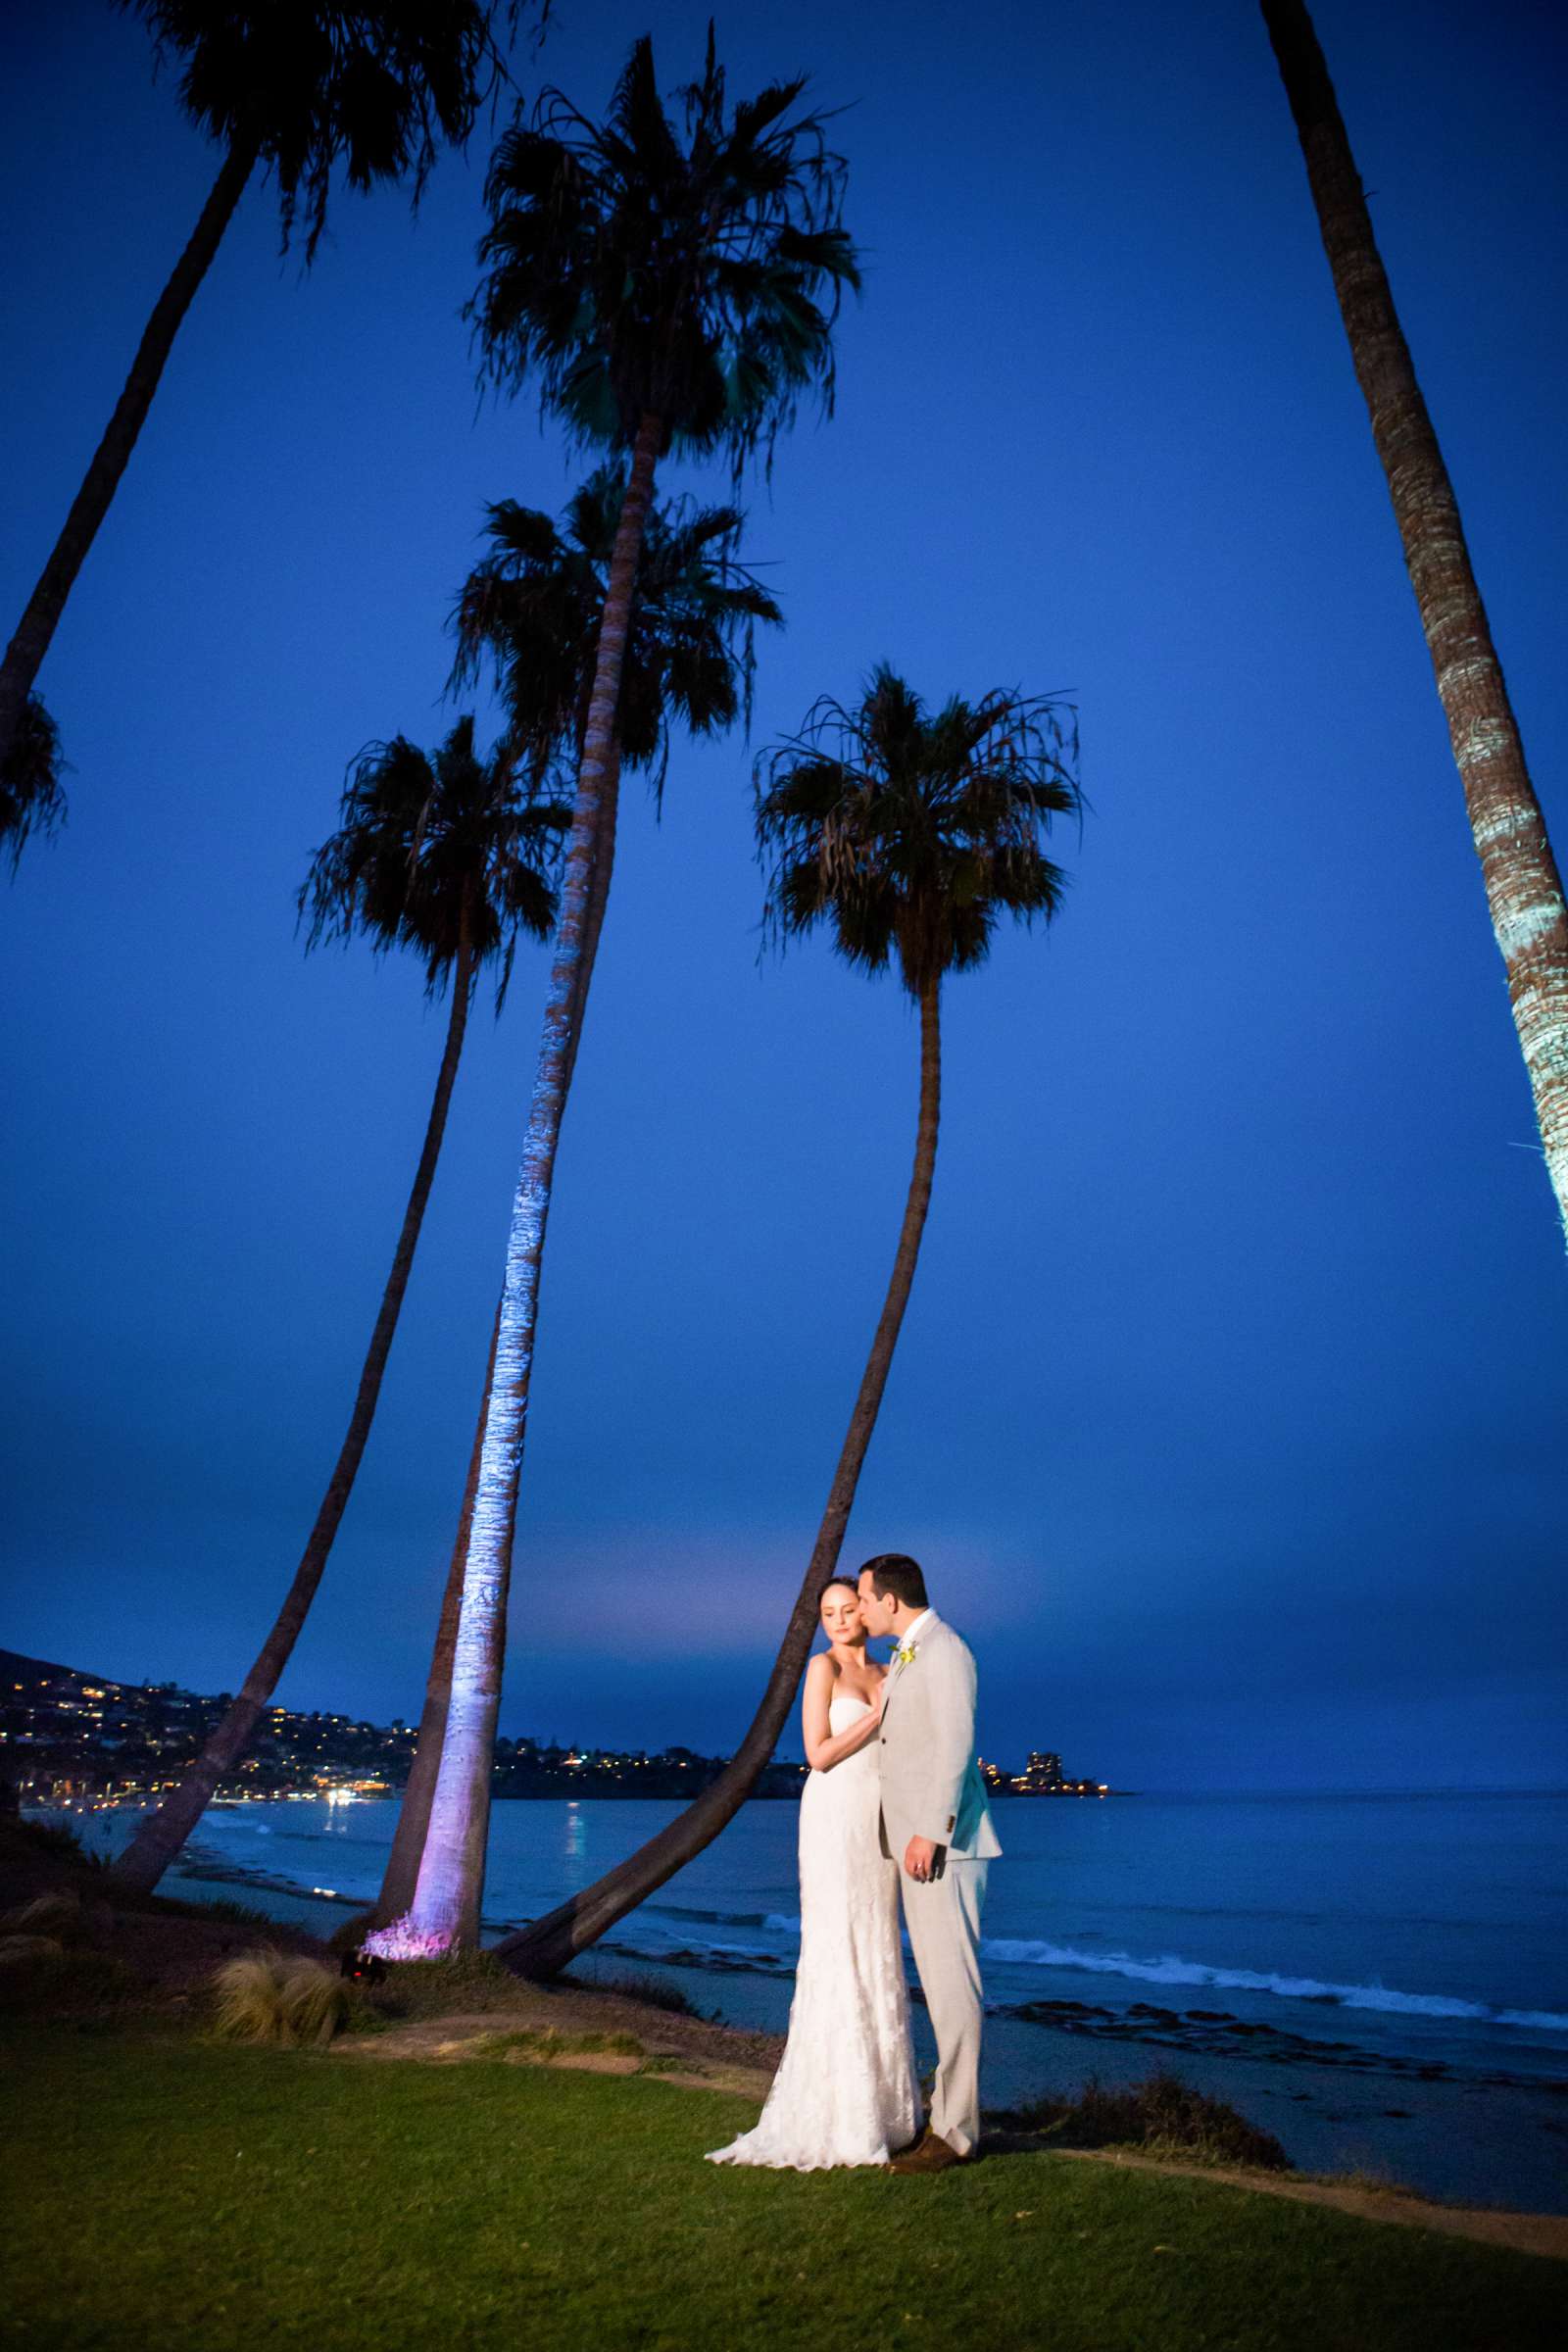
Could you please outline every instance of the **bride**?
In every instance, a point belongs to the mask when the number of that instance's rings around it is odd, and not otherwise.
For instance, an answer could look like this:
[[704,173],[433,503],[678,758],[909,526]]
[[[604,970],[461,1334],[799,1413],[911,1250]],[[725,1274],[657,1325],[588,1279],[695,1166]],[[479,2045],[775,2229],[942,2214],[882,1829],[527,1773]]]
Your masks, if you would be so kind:
[[708,2157],[710,2161],[806,2170],[882,2164],[917,2136],[920,2111],[899,1924],[898,1867],[881,1849],[878,1734],[887,1670],[868,1660],[858,1590],[846,1580],[834,1579],[822,1591],[819,1615],[830,1646],[810,1659],[805,1681],[803,1722],[808,1776],[799,1807],[801,1943],[786,2047],[757,2128]]

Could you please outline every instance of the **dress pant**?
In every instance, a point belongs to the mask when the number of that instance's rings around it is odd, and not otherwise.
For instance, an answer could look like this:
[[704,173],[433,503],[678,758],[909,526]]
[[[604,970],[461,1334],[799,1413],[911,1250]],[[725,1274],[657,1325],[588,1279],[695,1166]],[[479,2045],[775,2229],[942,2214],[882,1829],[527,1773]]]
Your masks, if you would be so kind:
[[913,1880],[901,1864],[900,1880],[905,1917],[939,2053],[929,2125],[961,2155],[970,2153],[980,2134],[979,2070],[983,2010],[979,1954],[980,1923],[988,1871],[987,1860],[945,1858],[940,1874],[928,1881]]

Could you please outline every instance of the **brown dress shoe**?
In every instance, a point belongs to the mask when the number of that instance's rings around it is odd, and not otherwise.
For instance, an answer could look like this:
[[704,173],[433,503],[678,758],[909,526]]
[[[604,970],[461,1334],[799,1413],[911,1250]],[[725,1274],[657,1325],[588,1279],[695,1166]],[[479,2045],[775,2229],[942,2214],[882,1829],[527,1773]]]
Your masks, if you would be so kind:
[[924,2137],[910,2150],[890,2159],[887,2170],[899,2174],[917,2174],[936,2173],[964,2163],[968,2159],[943,2137],[928,2129]]

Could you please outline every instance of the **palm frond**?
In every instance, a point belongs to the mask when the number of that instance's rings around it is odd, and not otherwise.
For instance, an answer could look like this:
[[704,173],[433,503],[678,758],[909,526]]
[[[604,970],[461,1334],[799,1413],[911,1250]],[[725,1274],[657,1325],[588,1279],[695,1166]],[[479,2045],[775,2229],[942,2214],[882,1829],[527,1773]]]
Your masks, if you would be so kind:
[[22,852],[32,831],[51,837],[66,820],[67,805],[61,779],[70,766],[63,759],[58,724],[35,692],[28,697],[0,771],[0,849],[9,853],[13,879],[18,871]]
[[[448,692],[465,692],[488,666],[508,715],[510,741],[530,766],[538,789],[554,764],[579,755],[597,655],[598,633],[624,488],[623,467],[615,462],[597,468],[574,492],[559,528],[548,516],[505,500],[486,509],[486,551],[455,600],[451,623],[458,643]],[[744,516],[734,506],[702,507],[684,500],[655,505],[645,525],[624,658],[617,723],[622,765],[649,772],[657,801],[662,800],[673,724],[696,734],[716,734],[751,712],[756,625],[780,623],[779,605],[737,554]]]
[[905,679],[884,663],[875,666],[854,706],[825,695],[812,706],[800,731],[761,753],[754,768],[759,854],[766,876],[763,938],[778,947],[823,924],[848,961],[874,972],[896,957],[905,986],[917,997],[930,982],[985,960],[1000,917],[1052,920],[1061,905],[1067,877],[1044,846],[1054,818],[1082,813],[1075,716],[1064,699],[997,689],[972,703],[956,696],[932,713]]
[[[153,37],[155,61],[175,60],[179,101],[194,124],[228,147],[253,144],[277,183],[285,251],[303,218],[307,267],[324,230],[332,180],[340,168],[349,186],[363,193],[381,180],[408,184],[416,207],[443,142],[462,146],[488,95],[510,77],[491,28],[497,10],[483,0],[361,0],[359,5],[280,5],[278,0],[216,7],[208,0],[116,0],[116,5],[141,19]],[[517,7],[501,12],[514,24]]]
[[339,828],[315,855],[297,899],[300,920],[309,922],[307,951],[328,940],[368,939],[375,953],[412,948],[424,961],[427,994],[440,995],[466,943],[475,972],[492,967],[498,1013],[504,1002],[519,936],[549,937],[555,919],[557,871],[570,816],[566,799],[539,788],[529,764],[509,742],[480,757],[471,714],[460,718],[432,759],[403,736],[367,745],[351,762],[341,801]]
[[579,442],[629,446],[646,416],[661,419],[665,443],[699,455],[724,449],[737,472],[760,451],[766,457],[811,389],[829,409],[833,393],[832,329],[844,292],[859,286],[858,258],[841,220],[847,166],[826,140],[827,113],[801,109],[806,78],[783,81],[731,108],[710,37],[702,76],[677,93],[680,129],[660,97],[650,37],[637,41],[600,123],[553,87],[499,141],[485,184],[489,225],[479,245],[480,283],[470,305],[486,380],[509,390],[534,379],[544,401]]

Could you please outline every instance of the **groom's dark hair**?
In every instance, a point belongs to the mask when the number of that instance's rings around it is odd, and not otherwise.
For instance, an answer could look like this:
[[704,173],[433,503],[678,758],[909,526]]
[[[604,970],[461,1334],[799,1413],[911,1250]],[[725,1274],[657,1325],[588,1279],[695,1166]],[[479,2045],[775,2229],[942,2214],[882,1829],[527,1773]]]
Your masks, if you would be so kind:
[[859,1574],[871,1573],[873,1590],[879,1598],[893,1597],[906,1607],[919,1609],[930,1605],[922,1570],[911,1556],[900,1554],[877,1555],[863,1563]]

